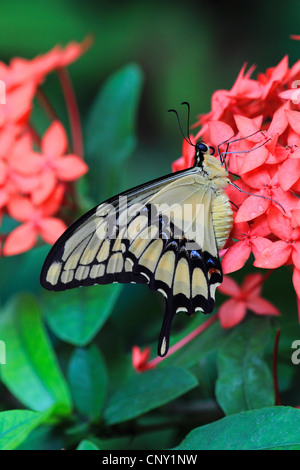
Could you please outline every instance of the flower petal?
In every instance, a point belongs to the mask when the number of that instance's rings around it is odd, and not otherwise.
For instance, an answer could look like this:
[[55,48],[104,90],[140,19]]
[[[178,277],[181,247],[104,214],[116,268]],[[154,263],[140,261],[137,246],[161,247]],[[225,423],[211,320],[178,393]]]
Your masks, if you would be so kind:
[[253,297],[255,298],[248,299],[247,302],[247,308],[253,312],[260,315],[280,315],[280,311],[275,307],[268,301],[260,297]]
[[258,256],[253,264],[254,266],[262,268],[273,269],[278,267],[286,263],[292,251],[292,246],[281,240],[276,242],[271,242],[271,244],[261,252],[260,256]]
[[[242,137],[247,138],[247,140],[250,140],[256,143],[259,139],[258,135],[259,133],[255,134],[256,132],[260,130],[257,126],[255,122],[251,119],[245,116],[239,115],[234,115],[234,120],[235,118],[236,125]],[[253,136],[251,135],[254,134]]]
[[246,301],[238,301],[234,299],[231,299],[224,302],[220,308],[218,313],[220,321],[222,328],[230,328],[236,325],[241,322],[244,317],[246,313]]
[[64,222],[61,220],[57,218],[51,217],[46,217],[41,220],[39,224],[39,233],[46,243],[53,244],[56,242],[56,241],[62,234],[66,229],[67,228]]
[[262,287],[262,283],[263,277],[262,275],[258,273],[247,275],[243,282],[241,286],[241,290],[246,294],[247,294],[247,298],[248,298],[254,295],[254,296],[258,296],[260,294]]
[[251,244],[253,255],[254,253],[255,258],[258,258],[265,249],[271,246],[272,242],[272,241],[267,238],[263,237],[253,237],[251,240]]
[[210,140],[212,144],[216,146],[219,145],[224,142],[233,137],[234,133],[231,127],[227,124],[221,121],[213,120],[208,123],[208,124],[210,135]]
[[291,223],[291,219],[284,214],[276,207],[273,204],[270,208],[268,215],[268,224],[273,234],[282,240],[285,241],[291,240],[293,235],[293,228]]
[[132,350],[132,364],[134,368],[137,372],[142,372],[149,369],[155,367],[153,366],[149,366],[147,363],[150,356],[150,347],[146,347],[143,351],[137,346],[134,346]]
[[300,113],[299,111],[291,110],[286,110],[286,115],[289,123],[293,130],[298,134],[300,134]]
[[42,153],[49,157],[57,157],[62,155],[66,152],[68,143],[66,133],[64,128],[60,121],[54,121],[48,129],[44,135],[41,143]]
[[285,160],[279,168],[278,173],[279,183],[281,187],[284,191],[286,191],[292,187],[298,180],[300,176],[300,159],[288,158],[289,159]]
[[293,247],[292,258],[294,264],[297,269],[300,269],[300,243],[299,241],[295,243],[293,243]]
[[54,190],[56,186],[57,182],[55,175],[52,169],[48,168],[46,168],[44,172],[39,176],[39,184],[37,188],[35,188],[32,194],[32,200],[34,204],[39,205],[43,203],[47,200]]
[[255,197],[254,195],[248,197],[242,204],[239,209],[235,221],[238,222],[242,222],[254,219],[259,216],[266,212],[271,202],[267,199]]
[[83,175],[88,171],[88,167],[84,161],[80,158],[75,155],[67,155],[56,160],[54,164],[56,171],[57,176],[60,180],[65,181],[72,181],[77,179]]
[[31,223],[26,223],[19,226],[10,233],[7,238],[4,245],[3,250],[3,255],[8,256],[16,255],[29,250],[35,245],[37,237],[37,232]]
[[235,243],[230,247],[229,247],[227,251],[223,257],[221,262],[224,275],[238,270],[242,268],[249,257],[251,253],[251,248],[247,240],[239,241]]
[[[300,299],[300,270],[296,268],[295,268],[293,272],[293,283],[295,291],[297,295],[298,299]],[[300,318],[299,316],[299,320],[300,322]]]
[[245,154],[245,157],[243,161],[242,167],[240,171],[241,174],[248,172],[259,167],[264,164],[264,163],[268,157],[269,153],[268,149],[264,146],[250,151],[249,153]]
[[237,283],[230,277],[228,276],[224,276],[222,284],[218,287],[219,292],[229,296],[234,297],[238,296],[240,294],[241,290]]

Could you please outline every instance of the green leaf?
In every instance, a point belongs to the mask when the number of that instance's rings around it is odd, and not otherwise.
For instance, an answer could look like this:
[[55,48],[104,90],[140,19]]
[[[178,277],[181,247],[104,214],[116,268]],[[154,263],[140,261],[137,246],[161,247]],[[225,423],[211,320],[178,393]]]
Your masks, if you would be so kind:
[[119,191],[120,179],[124,174],[124,169],[126,161],[132,154],[136,146],[135,125],[137,109],[142,87],[142,72],[136,64],[129,64],[109,77],[100,90],[90,112],[87,122],[85,141],[86,141],[86,161],[91,170],[87,175],[91,195],[94,200],[99,202]]
[[21,291],[29,291],[33,293],[38,293],[40,290],[40,285],[39,278],[43,262],[49,250],[49,245],[31,249],[27,252],[19,255],[8,257],[1,260],[0,267],[0,277],[1,281],[0,286],[0,297],[3,302],[7,300],[12,296]]
[[121,388],[111,395],[104,412],[104,417],[108,424],[113,424],[132,419],[151,410],[161,406],[171,401],[197,386],[197,380],[190,372],[178,367],[168,367],[170,368],[157,369],[151,370],[134,376],[125,383]]
[[5,411],[0,413],[0,450],[12,450],[18,447],[36,427],[40,425],[45,418],[45,414],[26,410],[13,410],[11,411]]
[[10,302],[0,316],[0,335],[6,346],[6,364],[1,366],[1,380],[12,393],[26,406],[37,411],[43,411],[54,407],[57,414],[70,414],[71,404],[70,394],[43,326],[41,319],[39,307],[35,298],[29,295],[20,295]]
[[218,377],[216,385],[216,397],[225,414],[233,414],[242,411],[270,406],[274,405],[273,380],[268,365],[264,359],[264,351],[271,338],[271,326],[268,318],[253,318],[236,327],[221,346],[218,355]]
[[76,450],[100,450],[94,443],[88,440],[85,440],[81,441]]
[[214,423],[199,427],[190,432],[182,442],[175,450],[251,450],[300,449],[300,410],[289,407],[280,406],[265,408],[259,410],[249,411],[226,417]]
[[121,285],[113,284],[115,285],[92,286],[89,288],[77,289],[61,292],[50,292],[45,293],[45,300],[43,303],[44,310],[47,322],[52,331],[62,340],[79,347],[84,346],[91,341],[101,328],[109,316],[122,289]]
[[[171,355],[166,357],[162,364],[162,366],[173,364],[180,367],[189,368],[199,362],[203,358],[214,351],[219,349],[226,336],[227,332],[222,329],[218,321],[209,326],[206,330],[202,332],[181,349]],[[189,321],[190,325],[182,331],[178,337],[172,337],[173,343],[174,343],[180,340],[207,320],[206,316],[204,315],[197,317],[196,314],[193,319]]]
[[69,364],[68,376],[74,403],[79,413],[90,420],[95,420],[100,417],[104,401],[106,397],[108,384],[108,376],[104,359],[95,345],[85,349],[79,349],[75,350]]

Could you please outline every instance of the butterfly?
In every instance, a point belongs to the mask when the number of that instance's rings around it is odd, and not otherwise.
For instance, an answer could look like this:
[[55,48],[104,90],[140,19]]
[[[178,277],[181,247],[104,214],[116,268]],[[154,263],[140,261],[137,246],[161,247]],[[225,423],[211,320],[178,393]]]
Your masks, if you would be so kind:
[[152,290],[160,292],[164,296],[166,303],[165,312],[158,343],[158,355],[165,356],[168,351],[172,321],[176,313],[181,312],[192,315],[196,312],[210,313],[214,310],[216,288],[222,283],[223,275],[218,253],[226,242],[233,224],[233,215],[229,200],[224,190],[229,182],[227,171],[219,160],[212,155],[213,148],[201,141],[194,144],[195,150],[195,158],[193,167],[167,175],[119,194],[98,205],[73,223],[57,241],[51,249],[44,263],[41,274],[41,283],[44,288],[54,291],[61,291],[77,287],[113,283],[128,283],[147,284]]

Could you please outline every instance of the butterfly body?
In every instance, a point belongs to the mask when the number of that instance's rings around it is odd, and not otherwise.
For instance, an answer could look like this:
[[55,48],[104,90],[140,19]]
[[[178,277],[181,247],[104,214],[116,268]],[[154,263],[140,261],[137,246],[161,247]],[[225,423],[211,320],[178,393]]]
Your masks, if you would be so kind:
[[201,142],[202,147],[196,145],[195,158],[195,166],[186,170],[171,174],[127,191],[97,206],[82,217],[67,230],[52,248],[45,262],[41,275],[41,284],[49,290],[59,291],[75,287],[116,282],[148,284],[151,289],[160,292],[166,299],[166,309],[159,341],[158,351],[161,356],[167,354],[171,324],[175,313],[182,311],[190,315],[198,311],[209,313],[214,309],[215,288],[222,282],[222,272],[218,252],[224,245],[232,228],[232,210],[224,189],[228,184],[228,176],[226,171],[217,159],[211,155],[207,146]]

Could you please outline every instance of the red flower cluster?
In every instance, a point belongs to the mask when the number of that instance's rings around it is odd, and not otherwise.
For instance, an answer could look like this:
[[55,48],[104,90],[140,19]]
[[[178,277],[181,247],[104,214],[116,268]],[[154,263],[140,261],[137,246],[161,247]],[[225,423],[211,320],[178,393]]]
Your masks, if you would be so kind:
[[[192,139],[196,140],[200,138],[209,145],[220,146],[220,151],[226,158],[228,170],[239,177],[234,183],[244,192],[239,191],[233,186],[229,186],[227,190],[230,199],[233,203],[235,222],[230,238],[221,254],[224,273],[229,273],[240,269],[245,263],[252,252],[255,258],[254,266],[271,269],[288,264],[293,265],[293,282],[298,298],[300,298],[300,109],[300,94],[297,88],[300,84],[300,60],[289,69],[288,58],[284,57],[278,65],[258,75],[256,79],[251,78],[253,67],[247,73],[245,64],[231,90],[218,90],[212,95],[211,111],[207,114],[201,115],[194,127],[201,125],[200,131]],[[173,164],[174,172],[191,166],[194,148],[184,141],[183,146],[183,156]],[[231,143],[227,149],[227,143],[221,144],[228,139]],[[240,317],[244,316],[240,307]]]
[[71,43],[64,48],[56,47],[46,54],[39,56],[32,60],[17,58],[12,59],[9,65],[0,62],[0,91],[2,95],[0,100],[0,218],[5,215],[21,223],[11,233],[0,234],[4,255],[13,255],[26,251],[35,245],[38,235],[45,241],[52,244],[66,228],[65,224],[57,215],[68,190],[68,183],[75,180],[87,172],[88,168],[81,158],[68,150],[68,142],[66,133],[61,122],[56,119],[51,122],[43,137],[39,137],[33,127],[31,120],[33,101],[47,75],[55,70],[60,70],[74,61],[85,51],[88,44],[86,40],[82,44]]

